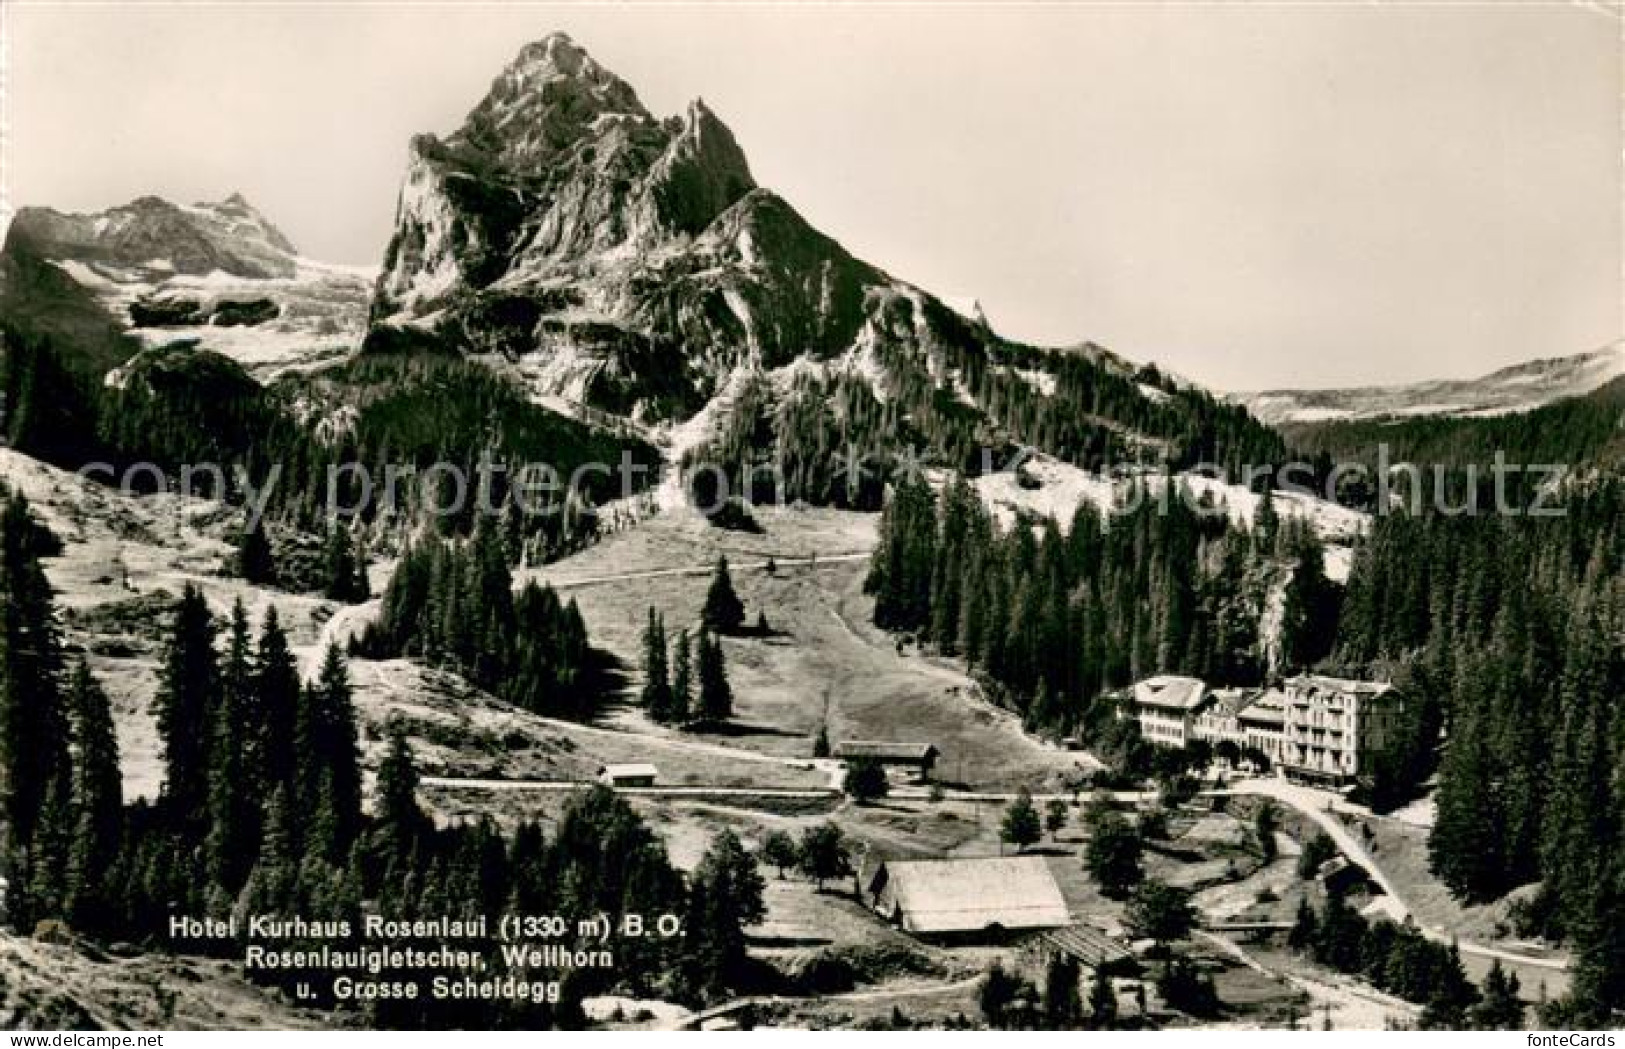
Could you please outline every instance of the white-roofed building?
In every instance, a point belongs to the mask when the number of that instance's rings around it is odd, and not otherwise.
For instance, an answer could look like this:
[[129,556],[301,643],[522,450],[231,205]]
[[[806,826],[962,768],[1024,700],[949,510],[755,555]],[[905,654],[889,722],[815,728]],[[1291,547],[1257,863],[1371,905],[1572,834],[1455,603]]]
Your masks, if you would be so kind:
[[921,937],[997,937],[1004,933],[1059,928],[1072,924],[1062,893],[1042,856],[1016,856],[959,859],[883,861],[868,872],[863,884],[866,900],[877,913],[899,928]]
[[626,763],[624,764],[608,764],[600,767],[597,774],[598,781],[612,787],[651,787],[657,782],[658,772],[656,765],[645,763]]
[[1197,714],[1210,693],[1207,687],[1200,679],[1173,675],[1160,675],[1137,682],[1131,689],[1133,712],[1141,727],[1142,736],[1149,742],[1160,746],[1183,748],[1194,738]]

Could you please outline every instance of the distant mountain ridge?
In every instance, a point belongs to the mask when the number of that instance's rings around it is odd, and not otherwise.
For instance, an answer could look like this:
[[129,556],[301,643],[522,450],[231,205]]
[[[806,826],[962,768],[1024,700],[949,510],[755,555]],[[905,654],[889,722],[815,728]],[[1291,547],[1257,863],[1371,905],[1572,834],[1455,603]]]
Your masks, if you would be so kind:
[[127,204],[94,214],[67,214],[43,207],[25,207],[15,213],[7,240],[27,243],[42,256],[201,276],[217,271],[252,280],[294,276],[296,250],[286,237],[237,192],[219,202],[179,205],[155,196],[143,196]]
[[51,336],[91,373],[106,372],[139,351],[182,342],[228,356],[264,380],[290,368],[309,368],[352,352],[361,340],[374,278],[372,272],[318,263],[301,257],[289,239],[239,193],[218,202],[181,205],[149,195],[99,213],[69,214],[38,206],[20,209],[11,223],[0,259],[0,306],[9,325]]
[[[1044,349],[1001,337],[975,304],[949,303],[856,257],[805,221],[785,199],[756,183],[740,143],[702,100],[672,118],[651,115],[631,87],[560,32],[524,46],[454,133],[413,138],[392,234],[377,275],[309,261],[239,194],[215,204],[177,205],[151,196],[90,216],[30,207],[17,214],[0,255],[0,302],[13,333],[47,335],[89,378],[100,379],[142,352],[185,346],[221,353],[264,384],[290,371],[315,371],[353,356],[467,356],[518,382],[535,403],[583,422],[660,441],[674,462],[704,450],[732,471],[773,459],[795,463],[793,490],[808,500],[876,506],[885,464],[906,451],[951,469],[971,469],[983,454],[1030,446],[1087,469],[1133,461],[1184,469],[1199,462],[1279,462],[1280,437],[1202,389],[1088,343]],[[838,457],[854,451],[866,458],[864,492],[848,492]]]
[[1411,384],[1318,390],[1276,390],[1231,395],[1230,401],[1245,405],[1257,418],[1272,425],[1307,424],[1425,416],[1460,417],[1500,415],[1531,410],[1561,399],[1590,393],[1625,373],[1625,342],[1618,342],[1594,351],[1563,357],[1534,360],[1501,369],[1476,379],[1430,381]]

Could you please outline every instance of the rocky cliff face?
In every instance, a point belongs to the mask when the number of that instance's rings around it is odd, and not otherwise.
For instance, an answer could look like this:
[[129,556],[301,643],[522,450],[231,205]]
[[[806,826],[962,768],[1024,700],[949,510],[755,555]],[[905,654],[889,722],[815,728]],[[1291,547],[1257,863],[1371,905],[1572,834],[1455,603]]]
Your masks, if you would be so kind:
[[682,117],[654,118],[626,84],[560,33],[525,47],[454,135],[416,137],[400,195],[396,226],[373,303],[372,347],[429,339],[466,352],[499,354],[518,361],[542,393],[651,419],[681,416],[698,407],[740,365],[774,369],[803,357],[827,361],[897,341],[928,347],[934,339],[960,337],[970,327],[923,293],[858,260],[806,223],[784,199],[756,185],[743,152],[726,125],[699,100]]

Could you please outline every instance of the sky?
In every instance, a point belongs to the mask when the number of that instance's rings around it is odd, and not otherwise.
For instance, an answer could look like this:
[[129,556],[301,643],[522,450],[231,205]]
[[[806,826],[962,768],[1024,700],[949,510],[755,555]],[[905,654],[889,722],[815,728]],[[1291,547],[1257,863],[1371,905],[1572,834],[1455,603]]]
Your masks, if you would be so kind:
[[1051,346],[1091,340],[1223,390],[1357,385],[1476,375],[1513,362],[1588,351],[1625,336],[1621,22],[1618,4],[1429,3],[1157,4],[765,4],[217,3],[92,5],[8,0],[4,11],[6,139],[0,174],[8,203],[96,211],[150,193],[187,202],[244,193],[310,257],[376,265],[388,238],[410,135],[452,132],[523,43],[560,28],[635,87],[651,112],[672,114],[700,95],[736,133],[757,177],[859,256],[935,293],[979,300],[997,330]]

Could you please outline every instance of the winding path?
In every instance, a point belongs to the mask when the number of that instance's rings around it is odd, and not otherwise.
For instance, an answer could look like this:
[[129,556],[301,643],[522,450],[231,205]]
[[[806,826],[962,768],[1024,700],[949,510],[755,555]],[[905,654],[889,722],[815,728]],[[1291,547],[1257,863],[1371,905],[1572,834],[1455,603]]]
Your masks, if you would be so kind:
[[1327,795],[1276,779],[1254,779],[1204,793],[1210,796],[1248,795],[1269,797],[1291,807],[1317,824],[1332,840],[1349,860],[1362,867],[1393,903],[1395,920],[1412,919],[1424,936],[1440,942],[1454,942],[1463,953],[1549,970],[1562,971],[1568,969],[1569,959],[1561,955],[1530,955],[1452,937],[1443,929],[1422,924],[1390,878],[1361,841],[1324,807]]
[[[557,578],[548,573],[558,565],[541,566],[516,573],[516,583],[532,580],[544,583],[556,590],[563,590],[648,579],[709,575],[715,571],[715,562],[705,564],[573,578]],[[872,550],[815,556],[775,557],[770,560],[776,569],[801,568],[816,568],[822,565],[868,560],[872,555]],[[735,572],[761,570],[769,566],[769,559],[749,562],[730,563],[730,570]]]

